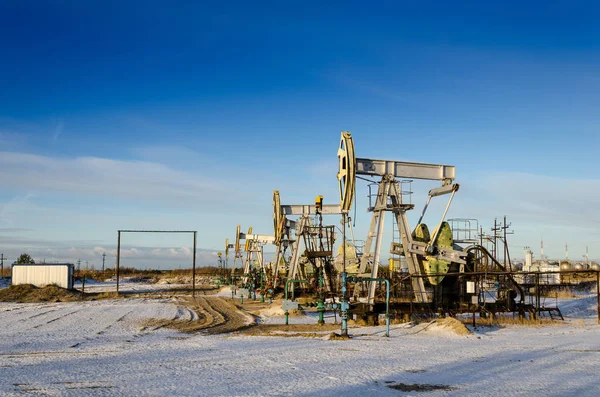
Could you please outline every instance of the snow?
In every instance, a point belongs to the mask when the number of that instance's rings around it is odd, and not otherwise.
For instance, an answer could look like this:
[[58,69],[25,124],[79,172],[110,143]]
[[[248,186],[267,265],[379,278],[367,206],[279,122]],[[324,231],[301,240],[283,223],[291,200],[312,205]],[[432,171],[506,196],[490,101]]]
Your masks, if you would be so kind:
[[[344,341],[315,338],[246,336],[241,334],[213,335],[180,333],[173,330],[144,326],[146,318],[189,319],[193,314],[177,299],[124,299],[69,303],[28,304],[0,303],[0,396],[42,395],[101,396],[389,396],[425,395],[468,396],[595,396],[600,395],[597,375],[600,371],[600,326],[596,325],[595,295],[576,300],[562,299],[558,302],[564,312],[571,315],[564,324],[537,326],[512,326],[476,329],[472,335],[461,336],[444,332],[427,323],[392,325],[390,339],[383,335],[384,327],[350,328],[353,339]],[[446,385],[453,389],[427,392],[404,392],[388,387],[399,384]],[[281,316],[269,317],[265,311],[265,319],[278,320]]]
[[[174,284],[152,283],[147,283],[132,281],[124,279],[119,281],[119,291],[125,293],[142,293],[162,291],[179,288],[191,288],[191,284]],[[109,280],[101,282],[93,280],[86,280],[85,287],[85,293],[116,292],[116,281]],[[78,281],[74,284],[74,288],[80,290],[82,289],[82,281]]]

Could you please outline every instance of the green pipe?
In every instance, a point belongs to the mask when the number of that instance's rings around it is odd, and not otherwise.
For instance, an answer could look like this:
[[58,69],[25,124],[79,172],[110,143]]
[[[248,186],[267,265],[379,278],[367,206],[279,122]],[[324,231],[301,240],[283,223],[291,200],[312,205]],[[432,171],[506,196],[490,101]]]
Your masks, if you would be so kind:
[[317,307],[318,317],[319,315],[318,323],[319,325],[323,325],[325,323],[324,319],[325,307],[324,296],[323,298],[324,281],[322,271],[319,271],[319,276],[318,280],[319,284],[318,292],[319,290],[318,297],[318,303]]
[[[287,280],[285,286],[285,300],[288,300],[288,287],[290,283],[300,283],[309,282],[309,280]],[[288,321],[289,319],[289,313],[287,309],[285,311],[285,325],[289,325]]]
[[[341,273],[342,281],[342,295],[340,304],[341,324],[341,334],[344,338],[348,336],[348,312],[349,304],[346,296],[347,288],[347,275],[346,271]],[[344,261],[345,264],[345,258]]]
[[384,281],[386,284],[386,313],[385,317],[386,321],[386,337],[389,337],[390,320],[389,313],[390,290],[390,281],[385,278],[372,278],[352,277],[348,277],[348,281],[352,281],[356,282],[361,281]]

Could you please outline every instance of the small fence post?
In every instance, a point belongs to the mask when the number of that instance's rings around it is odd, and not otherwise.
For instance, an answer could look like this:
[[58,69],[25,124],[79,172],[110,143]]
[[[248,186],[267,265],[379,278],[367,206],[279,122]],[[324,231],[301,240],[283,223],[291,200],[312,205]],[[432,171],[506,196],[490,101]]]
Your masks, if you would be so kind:
[[597,280],[597,286],[596,284],[597,290],[597,303],[598,321],[599,326],[600,324],[600,271],[597,270],[596,272]]

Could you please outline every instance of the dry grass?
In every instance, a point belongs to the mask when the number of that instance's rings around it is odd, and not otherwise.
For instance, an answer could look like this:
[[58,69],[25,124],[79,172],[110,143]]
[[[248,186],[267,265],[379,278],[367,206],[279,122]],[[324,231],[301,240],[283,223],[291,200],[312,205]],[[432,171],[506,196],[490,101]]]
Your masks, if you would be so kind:
[[435,324],[439,327],[446,329],[450,332],[454,333],[458,335],[469,335],[473,333],[460,321],[452,317],[448,317],[435,320]]
[[346,335],[345,336],[343,335],[332,332],[331,334],[330,332],[328,339],[331,340],[349,340],[350,338],[350,336]]
[[583,327],[587,325],[586,321],[584,319],[580,318],[579,319],[575,319],[569,320],[569,324],[572,326],[579,327]]
[[338,330],[341,326],[338,324],[325,324],[321,325],[317,324],[295,324],[291,325],[271,324],[260,324],[242,331],[242,334],[254,336],[266,336],[289,337],[298,337],[321,338],[328,336],[322,331],[331,331]]
[[[524,326],[555,325],[553,324],[564,324],[563,321],[556,320],[549,318],[540,318],[536,319],[530,318],[508,317],[482,318],[476,317],[476,326],[493,327],[499,327],[511,325]],[[472,324],[472,319],[467,318],[463,318],[459,321],[468,325]]]
[[547,297],[554,298],[565,299],[578,298],[578,295],[575,294],[568,290],[564,289],[562,290],[558,290],[548,293]]
[[62,288],[54,284],[39,288],[30,284],[23,284],[19,285],[12,285],[7,288],[0,290],[0,301],[25,303],[42,302],[63,302],[78,301],[82,300],[82,296],[79,292]]
[[121,295],[120,295],[115,291],[111,292],[105,292],[97,294],[92,297],[91,300],[95,300],[114,299],[121,299],[125,298]]

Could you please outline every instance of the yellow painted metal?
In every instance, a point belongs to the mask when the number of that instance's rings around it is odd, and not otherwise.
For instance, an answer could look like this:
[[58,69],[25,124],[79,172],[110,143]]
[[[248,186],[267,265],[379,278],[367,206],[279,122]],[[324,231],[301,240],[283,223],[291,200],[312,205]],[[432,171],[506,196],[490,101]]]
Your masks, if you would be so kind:
[[348,258],[356,258],[356,250],[354,246],[350,242],[346,242],[346,244],[345,245],[341,245],[338,247],[337,254],[341,256],[342,255],[343,255],[344,248],[345,246],[346,256]]
[[389,258],[389,272],[393,272],[400,267],[400,261],[397,259]]
[[236,253],[240,252],[240,240],[241,226],[239,225],[237,225],[236,232],[236,236],[235,251]]
[[[418,260],[428,277],[429,282],[433,285],[439,285],[448,271],[451,262],[446,260],[436,258],[432,256],[427,256],[423,257],[419,256]],[[441,228],[437,240],[434,245],[439,248],[453,248],[453,240],[452,231],[449,224],[446,222],[442,222],[440,226]],[[432,240],[427,227],[425,224],[418,224],[413,233],[413,240],[428,243]],[[435,235],[435,229],[433,234]]]
[[430,241],[431,237],[428,228],[426,224],[421,223],[416,226],[416,227],[412,234],[413,241],[414,240],[420,242],[428,243]]
[[[440,274],[440,276],[432,276],[428,277],[430,282],[434,285],[438,285],[444,279],[444,275],[448,272],[451,261],[449,261],[429,256],[426,262],[426,272],[430,274]],[[444,221],[441,225],[441,229],[436,242],[434,246],[441,248],[452,248],[453,243],[452,232],[448,223]]]
[[339,160],[339,170],[337,176],[339,189],[341,210],[346,211],[350,210],[355,191],[356,169],[356,160],[353,140],[350,132],[345,131],[341,133],[340,147],[339,147],[337,155]]
[[273,221],[274,229],[275,245],[279,245],[281,237],[282,229],[282,222],[281,224],[282,217],[281,212],[280,195],[278,190],[273,190]]
[[[343,252],[345,248],[346,265],[345,269],[347,274],[356,274],[359,272],[359,268],[355,246],[351,242],[346,242],[346,245],[343,244],[338,247],[337,252],[338,258],[343,258]],[[337,265],[338,271],[342,271],[343,267],[343,261]]]
[[318,213],[322,208],[323,202],[323,197],[324,196],[320,195],[316,197],[315,202],[315,207]]
[[252,227],[250,226],[248,230],[247,236],[245,241],[245,251],[248,252],[250,247],[250,238],[249,240],[248,235],[251,235],[252,233]]
[[229,252],[229,245],[228,238],[226,238],[225,243],[225,255],[227,259]]

